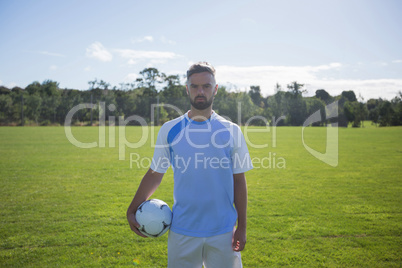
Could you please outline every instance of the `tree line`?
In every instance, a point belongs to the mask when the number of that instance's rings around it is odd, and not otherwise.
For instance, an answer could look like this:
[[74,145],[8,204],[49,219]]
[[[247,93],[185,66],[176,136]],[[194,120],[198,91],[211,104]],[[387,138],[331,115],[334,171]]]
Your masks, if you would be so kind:
[[[124,119],[132,115],[141,116],[148,123],[161,124],[176,117],[185,112],[190,108],[185,86],[181,83],[180,75],[167,75],[155,68],[146,68],[140,72],[140,77],[131,83],[120,83],[118,87],[97,79],[88,82],[89,90],[61,89],[58,82],[49,80],[40,83],[36,81],[30,84],[25,88],[15,87],[11,89],[0,85],[0,125],[63,125],[67,115],[72,108],[80,104],[86,103],[95,104],[92,109],[81,109],[75,112],[71,122],[76,125],[86,125],[97,124],[102,116],[105,121],[118,118]],[[353,90],[343,91],[339,96],[332,96],[324,89],[317,90],[314,97],[305,97],[304,85],[295,81],[290,83],[284,88],[277,83],[274,95],[263,97],[259,86],[251,86],[247,92],[228,89],[225,85],[220,87],[214,101],[214,110],[220,114],[239,124],[262,125],[269,124],[279,126],[301,126],[310,115],[320,110],[322,120],[312,124],[316,126],[324,126],[329,123],[338,123],[338,126],[346,127],[349,125],[360,128],[365,120],[369,120],[380,126],[393,126],[402,125],[402,93],[391,100],[380,99],[370,99],[365,102],[361,99],[358,100]],[[336,101],[338,102],[338,117],[327,120],[325,106]],[[152,112],[151,104],[159,104]],[[174,110],[172,106],[179,108]],[[139,122],[130,122],[134,124]]]

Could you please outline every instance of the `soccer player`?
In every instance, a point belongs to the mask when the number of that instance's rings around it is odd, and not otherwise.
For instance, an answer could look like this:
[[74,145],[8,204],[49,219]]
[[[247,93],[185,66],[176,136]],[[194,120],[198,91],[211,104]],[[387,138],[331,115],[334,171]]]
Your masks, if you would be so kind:
[[168,239],[168,268],[195,267],[219,268],[226,267],[242,267],[240,252],[244,249],[246,241],[246,230],[247,190],[245,172],[252,169],[251,161],[243,134],[238,126],[215,113],[212,109],[213,101],[218,89],[215,79],[215,68],[207,62],[200,62],[191,66],[187,72],[186,90],[191,104],[191,109],[183,115],[164,124],[159,131],[153,158],[150,168],[144,176],[134,197],[127,211],[127,218],[131,228],[137,235],[144,236],[137,230],[140,226],[135,219],[135,213],[139,205],[150,197],[160,184],[164,174],[171,164],[174,174],[174,194],[173,217]]

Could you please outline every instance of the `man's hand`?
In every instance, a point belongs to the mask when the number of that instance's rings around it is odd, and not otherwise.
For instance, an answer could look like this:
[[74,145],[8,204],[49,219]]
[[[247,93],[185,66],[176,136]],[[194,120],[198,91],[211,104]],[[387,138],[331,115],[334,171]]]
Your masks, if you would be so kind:
[[142,237],[148,237],[141,233],[138,229],[140,227],[139,223],[135,220],[135,214],[137,210],[141,203],[148,199],[154,192],[160,184],[164,174],[156,172],[151,169],[149,169],[143,178],[137,191],[127,211],[127,219],[129,223],[131,230],[135,232],[138,235]]
[[233,235],[232,244],[233,250],[238,252],[243,250],[245,246],[246,242],[246,231],[245,229],[237,228],[236,229]]
[[138,228],[140,227],[140,224],[136,221],[135,216],[135,214],[128,212],[127,215],[127,219],[129,223],[131,230],[135,232],[138,235],[143,237],[147,237],[147,236],[141,233]]
[[241,251],[244,249],[246,242],[247,215],[247,188],[246,179],[244,173],[233,174],[234,182],[234,201],[235,207],[237,211],[238,217],[237,227],[233,235],[233,239],[232,246],[234,251]]

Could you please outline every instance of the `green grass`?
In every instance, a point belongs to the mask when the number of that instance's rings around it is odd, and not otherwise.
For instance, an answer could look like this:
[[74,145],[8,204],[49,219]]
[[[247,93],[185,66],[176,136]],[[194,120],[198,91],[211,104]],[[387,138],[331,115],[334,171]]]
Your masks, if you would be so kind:
[[[242,254],[244,267],[281,267],[285,266],[326,267],[400,267],[402,247],[402,141],[402,127],[382,128],[370,127],[355,129],[339,129],[339,165],[333,168],[316,159],[304,149],[301,139],[301,127],[281,127],[276,129],[276,148],[272,142],[273,129],[267,133],[252,133],[248,135],[254,144],[269,143],[268,147],[260,149],[249,147],[251,156],[260,159],[271,155],[271,166],[267,168],[257,168],[247,173],[249,196],[248,223],[248,242]],[[129,153],[137,153],[143,157],[152,157],[153,151],[149,142],[138,149],[125,148],[126,161],[119,160],[118,134],[115,147],[110,148],[107,136],[105,148],[79,149],[67,141],[63,127],[1,127],[0,135],[0,267],[88,267],[133,266],[133,260],[137,259],[141,263],[136,267],[165,267],[167,262],[167,235],[156,239],[144,239],[133,234],[126,223],[125,212],[147,168],[130,167]],[[317,151],[325,152],[326,128],[305,128],[305,142]],[[173,176],[170,169],[154,196],[172,205]],[[98,141],[98,127],[75,127],[72,132],[82,142]],[[128,127],[126,131],[127,140],[134,142],[140,139],[141,133],[138,127]]]

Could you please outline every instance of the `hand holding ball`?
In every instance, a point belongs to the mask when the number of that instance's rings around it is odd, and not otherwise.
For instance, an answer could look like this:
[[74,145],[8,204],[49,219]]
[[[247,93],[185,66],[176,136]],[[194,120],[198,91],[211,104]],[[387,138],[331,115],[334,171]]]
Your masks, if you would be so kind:
[[157,199],[151,199],[142,203],[138,208],[135,215],[137,221],[140,225],[139,231],[143,234],[150,237],[158,237],[162,235],[167,232],[170,227],[172,219],[172,213],[168,205],[164,201]]

